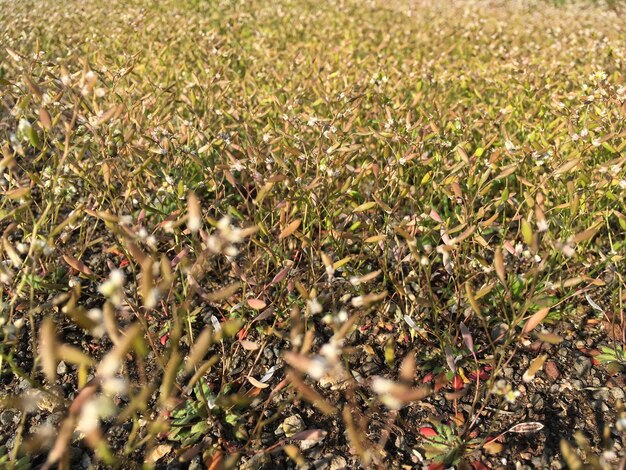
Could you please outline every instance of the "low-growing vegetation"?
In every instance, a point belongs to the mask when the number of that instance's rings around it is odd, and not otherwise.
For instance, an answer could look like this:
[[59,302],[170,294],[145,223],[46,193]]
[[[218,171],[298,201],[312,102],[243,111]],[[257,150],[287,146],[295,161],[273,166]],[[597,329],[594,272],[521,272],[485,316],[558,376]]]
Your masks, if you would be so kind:
[[52,2],[0,0],[0,463],[7,468],[389,468],[621,468],[625,467],[626,213],[626,31],[620,2],[349,0],[206,1],[200,0]]

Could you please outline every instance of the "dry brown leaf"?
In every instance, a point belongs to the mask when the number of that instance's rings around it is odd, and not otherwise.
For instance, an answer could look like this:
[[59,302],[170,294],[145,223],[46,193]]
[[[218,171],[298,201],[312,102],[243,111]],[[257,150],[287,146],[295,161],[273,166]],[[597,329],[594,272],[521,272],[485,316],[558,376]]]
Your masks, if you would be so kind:
[[57,352],[56,341],[55,326],[53,320],[50,318],[45,318],[42,322],[39,332],[39,344],[40,350],[39,352],[43,371],[50,383],[54,382],[56,378],[57,361],[56,350]]
[[297,391],[301,394],[303,398],[310,402],[326,415],[330,416],[336,413],[336,408],[309,386],[294,372],[290,371],[287,377],[289,381]]
[[597,224],[573,236],[569,241],[570,244],[576,244],[591,239],[598,231],[602,224]]
[[255,342],[249,340],[245,340],[245,339],[240,341],[241,344],[244,350],[252,351],[257,350],[258,350],[260,346]]
[[42,107],[42,108],[39,109],[39,120],[43,128],[47,130],[51,129],[52,125],[52,121],[50,115],[46,109]]
[[148,454],[146,458],[146,462],[154,464],[155,463],[170,452],[172,448],[170,444],[162,444],[154,447]]
[[301,223],[301,219],[297,219],[288,224],[287,226],[279,235],[279,240],[282,240],[290,236],[299,228]]
[[57,436],[54,444],[48,455],[46,462],[41,468],[43,470],[47,470],[62,458],[65,453],[69,451],[69,446],[76,424],[76,419],[73,415],[65,419],[57,432]]
[[247,378],[248,380],[253,386],[258,388],[261,389],[267,388],[269,385],[269,384],[261,382],[253,377],[252,376],[248,376]]
[[191,371],[196,364],[203,358],[210,347],[212,343],[213,339],[213,331],[211,327],[206,327],[200,334],[197,338],[192,347],[189,355],[185,363],[185,368],[187,372]]
[[535,358],[531,363],[529,367],[525,372],[522,377],[524,382],[531,382],[534,378],[536,374],[542,367],[548,356],[544,354]]
[[560,336],[553,333],[536,333],[536,338],[540,341],[550,344],[557,344],[561,343],[564,339]]
[[540,324],[550,311],[550,307],[546,307],[539,310],[532,315],[527,321],[524,326],[522,330],[522,335],[528,334],[531,331],[538,325]]
[[78,365],[83,365],[88,367],[93,365],[94,361],[91,357],[86,354],[81,350],[73,346],[66,344],[60,344],[57,348],[57,355],[60,360]]
[[483,445],[484,450],[489,454],[492,455],[498,454],[504,450],[504,446],[494,440],[488,442]]
[[411,350],[405,357],[401,364],[400,369],[400,376],[404,381],[409,382],[414,380],[416,372],[416,363],[415,352]]
[[215,302],[223,300],[228,298],[231,296],[241,288],[241,282],[235,282],[235,283],[220,289],[207,294],[206,296],[207,300]]
[[192,233],[196,232],[201,229],[202,223],[202,218],[201,207],[199,199],[193,192],[188,193],[187,206],[187,226]]
[[255,310],[261,310],[265,308],[267,303],[260,299],[254,298],[251,299],[247,299],[247,303],[249,307]]
[[71,267],[77,271],[88,276],[93,276],[94,274],[84,263],[68,255],[62,255],[64,261]]
[[303,466],[305,462],[303,457],[302,456],[298,447],[292,444],[288,444],[290,445],[287,445],[283,448],[284,450],[290,458],[291,459],[295,462],[298,467]]
[[560,167],[556,170],[555,170],[554,174],[557,175],[565,173],[571,170],[575,167],[580,163],[580,159],[576,158],[567,162]]
[[276,274],[272,280],[269,285],[271,286],[276,284],[280,282],[286,278],[291,269],[291,267],[289,266],[284,268]]
[[494,258],[494,262],[496,273],[498,277],[502,284],[506,286],[506,275],[502,250],[498,247],[495,252]]

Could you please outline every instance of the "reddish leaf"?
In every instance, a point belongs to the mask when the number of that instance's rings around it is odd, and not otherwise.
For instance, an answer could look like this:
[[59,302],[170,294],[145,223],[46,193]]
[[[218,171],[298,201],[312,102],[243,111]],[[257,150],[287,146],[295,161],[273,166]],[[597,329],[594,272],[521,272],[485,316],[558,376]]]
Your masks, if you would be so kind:
[[423,377],[422,382],[425,383],[429,383],[433,381],[434,377],[434,373],[430,372]]
[[208,470],[217,470],[222,468],[222,467],[224,456],[223,452],[219,450],[215,451],[213,455],[209,457],[205,463],[206,463],[207,467]]
[[252,299],[248,299],[247,302],[250,307],[251,308],[255,310],[260,310],[266,307],[266,303],[263,300],[254,298]]
[[420,428],[419,431],[420,434],[425,437],[433,437],[438,435],[437,431],[434,428],[426,426]]
[[547,307],[539,310],[532,315],[527,321],[522,330],[522,335],[526,334],[533,330],[536,326],[540,324],[542,320],[546,317],[551,308]]
[[469,373],[468,377],[471,381],[475,382],[478,374],[479,379],[484,381],[489,379],[490,374],[484,370],[479,370],[477,371],[473,371]]
[[462,389],[464,386],[464,385],[463,381],[459,375],[455,375],[452,381],[452,385],[455,391],[456,390],[457,391]]
[[64,261],[71,267],[77,271],[81,272],[83,274],[90,276],[94,275],[93,271],[92,271],[82,262],[68,255],[63,255]]
[[437,222],[442,223],[443,221],[440,215],[439,215],[433,208],[429,214],[429,215],[433,220]]
[[287,266],[277,273],[270,283],[269,285],[271,286],[280,282],[286,278],[292,267],[288,266]]
[[475,461],[471,463],[473,470],[489,470],[489,467],[479,461]]
[[446,374],[443,373],[438,375],[435,379],[434,391],[436,392],[446,385],[449,381],[447,377],[446,378]]

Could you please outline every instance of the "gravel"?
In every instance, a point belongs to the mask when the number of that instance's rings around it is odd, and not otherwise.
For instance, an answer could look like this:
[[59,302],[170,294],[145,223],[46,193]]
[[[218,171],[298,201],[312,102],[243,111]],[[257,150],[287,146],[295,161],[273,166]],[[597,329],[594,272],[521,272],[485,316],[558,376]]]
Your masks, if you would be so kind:
[[[305,424],[302,418],[299,414],[295,414],[286,418],[283,422],[279,427],[285,435],[286,437],[290,437],[301,431],[305,429]],[[280,432],[277,428],[276,433]]]
[[581,379],[585,378],[589,373],[591,369],[592,365],[591,360],[587,357],[582,355],[575,358],[573,364],[573,370],[576,376]]
[[346,459],[342,456],[336,456],[334,457],[333,457],[330,463],[330,470],[339,470],[347,468],[348,463]]
[[623,400],[625,396],[625,394],[624,390],[620,387],[614,387],[610,389],[610,393],[612,397],[616,400]]

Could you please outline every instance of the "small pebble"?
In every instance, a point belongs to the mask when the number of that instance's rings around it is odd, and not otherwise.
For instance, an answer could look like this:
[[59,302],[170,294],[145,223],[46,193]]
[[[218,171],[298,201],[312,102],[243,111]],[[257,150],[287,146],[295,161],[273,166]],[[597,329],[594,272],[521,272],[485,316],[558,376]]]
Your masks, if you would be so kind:
[[581,355],[575,358],[573,362],[573,370],[578,378],[584,378],[590,372],[592,364],[589,358]]
[[200,456],[196,456],[192,460],[189,465],[188,470],[200,470],[203,468],[202,465],[202,461]]
[[550,379],[555,380],[559,378],[560,374],[560,372],[555,362],[553,361],[547,361],[544,366],[544,369],[546,374]]
[[302,418],[299,414],[295,414],[286,418],[281,425],[283,431],[286,436],[290,437],[303,430],[305,426],[304,422]]
[[576,379],[572,379],[571,381],[571,385],[574,390],[578,391],[582,390],[585,386],[584,382],[580,380]]
[[4,410],[0,415],[0,424],[7,427],[15,425],[17,421],[17,414],[15,411],[11,410]]
[[330,470],[339,470],[346,469],[347,467],[347,463],[346,459],[342,456],[337,456],[333,457],[330,463]]

